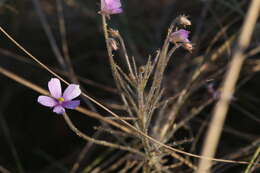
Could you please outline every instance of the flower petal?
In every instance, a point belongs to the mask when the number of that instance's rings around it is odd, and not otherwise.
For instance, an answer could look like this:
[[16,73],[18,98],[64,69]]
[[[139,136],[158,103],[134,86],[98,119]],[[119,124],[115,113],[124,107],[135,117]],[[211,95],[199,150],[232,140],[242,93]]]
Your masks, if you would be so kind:
[[188,39],[184,39],[183,43],[184,42],[185,43],[189,43],[192,42]]
[[174,42],[172,43],[183,42],[190,42],[188,39],[189,33],[190,32],[183,29],[180,29],[180,30],[173,32],[170,37],[170,41]]
[[112,9],[119,8],[122,6],[120,0],[105,0],[108,7],[108,8]]
[[181,28],[178,32],[180,33],[181,37],[186,38],[188,38],[189,34],[189,31],[182,29]]
[[81,94],[81,89],[80,91],[79,85],[74,84],[70,84],[65,90],[63,94],[63,99],[64,97],[65,101],[69,101],[77,97]]
[[37,100],[38,102],[39,103],[44,106],[51,107],[55,107],[53,106],[57,105],[57,101],[54,99],[50,97],[46,96],[39,96]]
[[113,9],[112,8],[111,13],[114,14],[122,13],[124,11],[120,8],[115,8],[117,9]]
[[62,103],[62,106],[68,109],[74,109],[80,105],[80,100],[76,100],[72,101],[67,101]]
[[108,14],[113,14],[122,13],[123,11],[121,7],[122,5],[121,6],[121,1],[119,0],[101,0],[101,11],[104,13],[110,15]]
[[60,105],[56,106],[55,106],[53,110],[53,112],[58,113],[56,114],[61,114],[65,113],[65,109]]
[[101,0],[101,10],[104,11],[105,10],[107,5],[105,0]]
[[62,93],[60,80],[56,78],[52,78],[48,83],[48,87],[51,94],[54,98],[58,98],[61,97]]

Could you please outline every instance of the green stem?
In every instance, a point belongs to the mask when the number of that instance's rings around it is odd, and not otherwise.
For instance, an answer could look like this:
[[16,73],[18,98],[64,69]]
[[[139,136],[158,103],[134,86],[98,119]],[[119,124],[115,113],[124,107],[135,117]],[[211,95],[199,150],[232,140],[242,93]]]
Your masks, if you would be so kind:
[[249,173],[254,165],[257,164],[255,162],[257,159],[260,153],[260,147],[259,145],[253,156],[251,160],[250,159],[250,163],[247,167],[244,173]]

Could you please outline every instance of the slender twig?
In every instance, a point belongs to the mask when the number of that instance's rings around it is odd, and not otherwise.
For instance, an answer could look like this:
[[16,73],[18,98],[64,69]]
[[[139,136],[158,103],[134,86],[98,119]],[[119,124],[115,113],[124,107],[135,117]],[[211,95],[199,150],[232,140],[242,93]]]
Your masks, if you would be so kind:
[[[78,77],[79,81],[85,84],[89,85],[93,87],[98,88],[111,93],[116,94],[118,93],[117,89],[110,87],[92,80],[88,79],[84,77],[80,76],[77,73],[77,79]],[[40,65],[36,64],[32,61],[26,57],[19,55],[6,49],[2,48],[0,48],[0,53],[4,55],[12,58],[19,61],[32,65],[36,67],[41,67]],[[52,70],[57,73],[63,76],[69,77],[69,75],[67,71],[65,71],[55,68],[56,67],[51,67]]]
[[64,112],[63,116],[66,122],[70,129],[80,137],[87,141],[89,141],[96,144],[105,146],[118,149],[127,151],[143,156],[143,153],[137,150],[130,147],[123,146],[118,144],[116,144],[101,140],[97,140],[88,136],[77,129],[75,125],[72,122],[66,112],[65,114]]
[[[133,121],[139,120],[137,118],[133,117],[120,117],[120,119]],[[106,117],[106,118],[118,120],[118,118],[112,117]]]
[[[260,138],[258,137],[257,137],[251,140],[249,141],[252,142],[248,145],[244,147],[238,149],[234,152],[228,154],[222,157],[224,157],[230,159],[242,158],[240,157],[248,155],[250,155],[248,154],[253,152],[257,150],[255,149],[260,146]],[[212,167],[212,172],[219,172],[228,164],[224,163],[220,164],[215,162],[214,165],[215,165],[213,169]],[[253,140],[253,142],[251,141]],[[219,165],[216,165],[217,164]]]
[[[94,143],[90,142],[86,142],[85,146],[81,150],[78,155],[76,160],[70,170],[70,173],[75,173],[80,167],[80,165],[83,160],[86,156],[87,155],[89,155],[89,152],[91,148]],[[94,138],[98,138],[98,136],[102,133],[99,131],[96,132],[90,137]],[[102,157],[104,156],[102,155],[101,155]]]
[[153,96],[155,92],[155,91],[160,89],[163,76],[166,67],[167,55],[167,54],[169,46],[170,34],[171,34],[174,27],[176,23],[175,19],[168,30],[168,32],[166,38],[162,47],[162,51],[161,49],[160,54],[158,61],[156,69],[154,76],[154,80],[153,80],[151,88],[148,95],[148,100],[150,100]]
[[11,173],[11,172],[2,166],[0,166],[0,172],[3,173]]
[[111,134],[111,135],[115,136],[119,136],[120,137],[120,141],[122,141],[123,138],[121,137],[136,137],[134,136],[130,136],[129,134],[116,130],[111,129],[113,128],[105,128],[101,126],[96,127],[95,125],[94,129],[100,131]]
[[192,119],[202,111],[203,109],[214,101],[214,99],[210,99],[208,100],[203,104],[197,108],[196,109],[192,109],[189,115],[182,120],[174,126],[174,131],[176,131],[180,128],[184,126],[186,123]]
[[175,158],[179,160],[181,162],[194,170],[197,170],[198,169],[197,166],[196,166],[193,164],[191,164],[193,163],[183,157],[179,155],[176,153],[171,153],[170,155]]
[[[11,136],[9,128],[5,119],[5,118],[1,112],[0,113],[0,125],[3,133],[4,139],[5,139],[7,143],[10,148],[11,152],[11,154],[13,157],[17,167],[17,171],[20,173],[24,173],[25,172],[19,155],[17,151],[17,149],[13,140]],[[0,171],[1,173],[1,165],[0,167]],[[6,172],[8,171],[3,171],[4,172],[2,173]],[[4,170],[4,168],[2,168],[2,170]],[[2,105],[1,106],[2,108]]]
[[[66,30],[64,17],[63,10],[63,5],[61,1],[62,0],[56,0],[58,15],[59,23],[59,27],[61,38],[62,45],[62,49],[64,57],[65,60],[67,64],[71,67],[72,67],[72,64],[70,58],[68,45],[66,35],[67,35]],[[73,71],[74,74],[73,68],[68,68]]]
[[130,172],[133,173],[137,173],[141,168],[142,167],[143,167],[144,162],[139,162],[137,166]]
[[[80,172],[84,173],[88,173],[91,172],[95,173],[95,170],[97,170],[96,173],[99,171],[99,173],[100,173],[101,170],[99,165],[99,167],[96,166],[103,163],[107,161],[107,160],[111,160],[111,157],[108,158],[110,159],[107,159],[108,155],[112,153],[114,150],[115,149],[110,149],[106,151],[101,154],[92,161],[92,163],[88,164],[87,167],[86,167]],[[72,172],[73,171],[69,172],[72,173]]]
[[35,7],[37,13],[40,19],[40,21],[42,25],[48,39],[50,43],[52,50],[56,57],[63,70],[67,69],[67,66],[59,49],[57,45],[57,43],[53,34],[51,31],[50,25],[48,23],[45,16],[43,11],[39,3],[39,0],[33,0],[33,3]]
[[129,58],[125,45],[124,41],[121,35],[118,33],[118,38],[120,42],[120,44],[123,50],[122,50],[124,55],[124,59],[125,58],[128,69],[132,77],[133,75],[134,77],[134,71],[133,73],[132,67],[130,63]]
[[255,122],[260,124],[260,119],[257,117],[258,116],[251,113],[242,106],[235,103],[232,103],[231,106],[239,111],[243,114],[250,118],[251,120],[255,121]]

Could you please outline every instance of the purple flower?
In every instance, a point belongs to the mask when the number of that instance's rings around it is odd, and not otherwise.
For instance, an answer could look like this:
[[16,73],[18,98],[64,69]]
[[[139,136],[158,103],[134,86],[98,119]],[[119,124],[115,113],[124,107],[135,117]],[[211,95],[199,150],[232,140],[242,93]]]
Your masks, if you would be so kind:
[[122,13],[123,11],[121,7],[121,3],[120,0],[101,0],[101,13],[105,14],[106,15],[115,14]]
[[62,93],[61,85],[60,80],[56,78],[52,78],[48,83],[48,86],[51,97],[47,96],[39,96],[37,101],[42,105],[48,107],[54,108],[53,111],[54,112],[58,114],[62,114],[65,113],[65,108],[70,109],[75,109],[78,105],[79,107],[80,101],[78,100],[71,100],[77,97],[81,94],[81,89],[80,91],[79,85],[74,84],[70,84],[65,90],[63,94]]
[[182,29],[179,30],[175,32],[171,33],[170,37],[170,41],[174,43],[175,44],[177,44],[179,42],[183,43],[182,46],[184,48],[190,52],[191,53],[193,49],[193,45],[191,44],[189,38],[188,40],[189,32],[189,31]]
[[174,43],[175,45],[177,42],[188,43],[191,41],[188,39],[189,33],[189,31],[182,29],[181,29],[177,31],[172,33],[170,36],[170,41]]

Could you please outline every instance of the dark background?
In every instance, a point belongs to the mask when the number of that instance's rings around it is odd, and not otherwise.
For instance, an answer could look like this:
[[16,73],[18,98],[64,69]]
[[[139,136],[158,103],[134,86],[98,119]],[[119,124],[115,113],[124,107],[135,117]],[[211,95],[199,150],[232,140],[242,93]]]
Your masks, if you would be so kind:
[[[38,104],[36,100],[39,94],[0,74],[0,165],[13,172],[66,172],[70,169],[85,144],[86,143],[69,130],[61,117],[55,114],[49,109]],[[161,46],[170,22],[179,14],[187,14],[193,25],[187,29],[191,31],[191,37],[195,45],[195,51],[191,54],[182,49],[178,50],[175,63],[171,62],[168,68],[169,72],[178,67],[183,57],[189,63],[196,63],[196,57],[204,54],[210,42],[219,30],[232,21],[236,20],[224,35],[213,46],[212,51],[224,44],[226,39],[240,29],[248,6],[247,1],[239,0],[195,0],[191,1],[183,0],[122,0],[124,13],[111,16],[110,27],[119,29],[125,40],[130,55],[134,55],[139,64],[144,63],[148,55],[153,53]],[[101,18],[99,14],[99,1],[91,0],[61,0],[63,4],[69,50],[69,54],[76,74],[88,81],[81,83],[85,88],[87,93],[103,103],[120,103],[118,95],[114,92],[107,91],[91,84],[88,80],[109,88],[115,88],[110,71],[102,29]],[[31,0],[1,0],[0,5],[0,25],[23,46],[48,66],[55,69],[62,70],[62,66],[58,63],[37,12],[42,11],[56,40],[57,46],[61,49],[61,41],[58,23],[56,0],[38,0],[38,9]],[[234,103],[231,107],[226,123],[226,128],[220,142],[222,147],[219,156],[227,155],[249,145],[259,137],[260,124],[259,111],[260,104],[259,100],[260,92],[259,72],[251,70],[257,65],[259,54],[255,54],[243,70],[241,80],[248,79],[236,92]],[[1,33],[0,38],[0,65],[35,84],[47,89],[47,82],[53,76],[33,62]],[[94,132],[93,126],[98,126],[99,122],[75,111],[69,111],[79,129],[91,136]],[[259,45],[259,24],[258,22],[249,50]],[[96,157],[95,151],[103,151],[99,148],[93,148],[82,165],[83,168]],[[202,119],[211,112],[212,106],[208,106],[201,116]],[[226,52],[221,58],[225,59],[224,63],[231,58],[231,52]],[[201,124],[199,119],[192,124],[195,131]],[[109,115],[95,106],[102,115]],[[179,81],[178,74],[172,77]],[[83,100],[81,105],[87,107]],[[250,112],[254,118],[248,117]],[[202,89],[199,94],[206,92]]]

